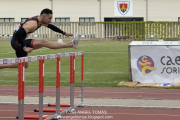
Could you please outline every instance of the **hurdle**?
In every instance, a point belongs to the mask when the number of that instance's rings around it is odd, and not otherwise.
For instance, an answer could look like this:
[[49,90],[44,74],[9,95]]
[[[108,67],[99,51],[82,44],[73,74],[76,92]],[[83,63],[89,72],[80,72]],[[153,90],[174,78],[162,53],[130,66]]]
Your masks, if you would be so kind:
[[[81,58],[81,102],[78,104],[74,104],[74,91],[75,75],[75,57],[77,53],[73,54],[75,55],[71,54],[70,59],[70,104],[58,104],[59,105],[61,106],[59,107],[70,107],[67,109],[60,109],[60,115],[63,114],[68,111],[70,113],[74,112],[74,109],[77,107],[83,107],[83,68],[84,60],[84,56],[82,53]],[[43,108],[43,112],[56,112],[57,109],[47,108]],[[48,105],[48,106],[52,106],[57,107],[57,104],[51,104],[50,102]],[[34,109],[34,112],[39,112],[40,110],[38,109]]]
[[[21,120],[28,119],[37,119],[41,120],[60,119],[62,114],[68,111],[71,113],[72,112],[74,112],[76,107],[83,106],[83,72],[84,56],[84,52],[72,52],[68,53],[62,53],[46,55],[36,56],[30,56],[28,57],[16,58],[0,59],[0,64],[9,64],[18,63],[18,114],[17,119]],[[31,62],[33,61],[39,61],[39,115],[24,115],[24,91],[25,73],[25,62]],[[57,59],[56,74],[56,105],[55,114],[53,115],[43,115],[43,102],[44,82],[44,61],[47,59],[54,59],[56,58]],[[60,109],[60,106],[64,104],[62,104],[60,104],[60,59],[63,57],[70,57],[70,108],[66,109]],[[78,104],[74,105],[74,90],[75,72],[75,56],[81,56],[81,102]],[[65,106],[68,104],[65,104],[63,105]]]

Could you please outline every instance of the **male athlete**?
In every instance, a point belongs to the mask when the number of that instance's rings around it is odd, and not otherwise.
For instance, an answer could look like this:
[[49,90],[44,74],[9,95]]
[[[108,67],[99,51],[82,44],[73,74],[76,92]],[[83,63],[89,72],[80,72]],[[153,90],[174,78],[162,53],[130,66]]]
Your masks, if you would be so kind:
[[[44,47],[46,47],[52,49],[68,48],[72,48],[72,47],[76,49],[80,38],[80,36],[77,32],[75,39],[68,43],[64,43],[50,42],[46,40],[40,40],[30,39],[26,39],[27,35],[34,32],[35,31],[40,27],[43,26],[47,27],[54,31],[62,34],[66,36],[73,36],[73,34],[64,32],[55,26],[48,23],[51,23],[52,15],[53,14],[51,10],[49,9],[45,9],[41,11],[40,16],[35,16],[31,18],[27,19],[19,24],[14,31],[14,33],[11,41],[11,45],[15,51],[17,57],[25,57],[34,50],[37,49]],[[3,65],[0,65],[0,69],[7,68],[18,68],[18,64],[7,64]],[[25,63],[25,68],[29,67],[28,66],[28,62]]]

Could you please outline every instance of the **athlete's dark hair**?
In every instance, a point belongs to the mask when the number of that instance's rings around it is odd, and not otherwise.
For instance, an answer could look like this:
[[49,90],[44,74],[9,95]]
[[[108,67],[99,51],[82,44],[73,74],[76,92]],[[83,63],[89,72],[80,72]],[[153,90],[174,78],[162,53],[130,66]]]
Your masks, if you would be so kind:
[[47,8],[45,9],[43,9],[40,14],[40,15],[45,14],[54,14],[51,12],[53,11]]

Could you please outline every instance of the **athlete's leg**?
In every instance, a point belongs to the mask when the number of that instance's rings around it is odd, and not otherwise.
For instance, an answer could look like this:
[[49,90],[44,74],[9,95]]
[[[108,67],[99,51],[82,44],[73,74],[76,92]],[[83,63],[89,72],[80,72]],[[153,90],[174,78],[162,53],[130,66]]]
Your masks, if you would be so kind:
[[[46,47],[52,49],[70,48],[72,47],[76,49],[77,47],[78,42],[80,38],[80,36],[77,32],[75,39],[72,41],[68,43],[64,43],[50,42],[46,40],[37,40],[31,39],[25,40],[26,47],[30,47],[34,49],[38,49],[44,47]],[[27,52],[24,51],[17,42],[15,39],[14,41],[12,37],[11,43],[12,47],[16,50],[16,56],[19,57],[23,57],[27,56]],[[6,64],[0,65],[0,69],[7,68],[18,68],[18,64],[17,63],[15,64]],[[25,63],[25,68],[28,68],[28,62]]]
[[73,46],[72,42],[67,43],[63,43],[53,42],[45,40],[34,40],[33,44],[32,48],[33,46],[33,49],[38,49],[44,47],[50,48],[51,49],[55,49],[68,48],[72,48]]
[[45,40],[32,40],[31,42],[31,46],[29,47],[32,47],[34,49],[38,49],[44,47],[50,48],[51,49],[55,49],[68,48],[72,48],[72,47],[76,49],[80,38],[80,36],[77,32],[76,35],[74,39],[75,40],[70,41],[72,42],[66,43],[61,43],[53,42]]

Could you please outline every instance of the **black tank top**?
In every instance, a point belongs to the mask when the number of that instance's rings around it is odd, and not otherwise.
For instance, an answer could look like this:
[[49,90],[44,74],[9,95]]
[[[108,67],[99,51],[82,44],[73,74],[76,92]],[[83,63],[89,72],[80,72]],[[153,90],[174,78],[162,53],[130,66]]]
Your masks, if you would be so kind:
[[[23,21],[15,28],[14,33],[16,33],[19,29],[19,28],[23,27],[24,24],[28,21],[33,20],[37,22],[38,27],[37,26],[36,30],[40,27],[42,26],[40,25],[38,25],[39,21],[37,17],[39,16],[35,16],[30,18],[29,18]],[[25,35],[27,36],[31,34],[32,33],[30,32]]]

